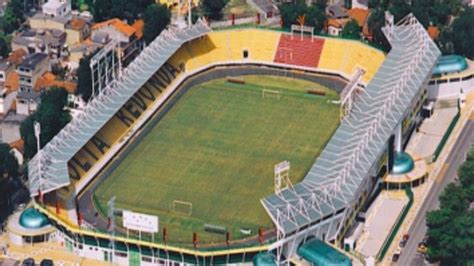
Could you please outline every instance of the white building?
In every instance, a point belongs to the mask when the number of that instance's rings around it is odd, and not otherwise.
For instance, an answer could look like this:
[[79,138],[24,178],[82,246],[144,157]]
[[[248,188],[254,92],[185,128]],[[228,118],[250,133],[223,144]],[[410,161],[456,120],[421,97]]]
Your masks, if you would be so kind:
[[368,2],[370,1],[366,0],[352,0],[352,8],[355,8],[368,9]]
[[43,14],[53,16],[53,17],[60,16],[68,16],[70,13],[72,8],[71,7],[71,0],[50,0],[42,6],[43,12]]

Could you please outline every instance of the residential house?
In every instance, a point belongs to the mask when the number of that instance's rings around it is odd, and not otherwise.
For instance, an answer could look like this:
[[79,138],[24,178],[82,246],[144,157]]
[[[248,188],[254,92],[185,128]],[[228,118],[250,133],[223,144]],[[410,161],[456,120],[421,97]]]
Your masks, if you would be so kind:
[[329,5],[326,9],[326,13],[328,17],[327,24],[327,30],[328,34],[333,36],[337,36],[341,35],[342,30],[345,25],[349,20],[349,16],[347,12],[347,9],[341,4],[332,4],[334,5]]
[[6,8],[8,4],[11,1],[9,0],[0,0],[0,17],[3,17],[5,13]]
[[331,9],[331,14],[328,19],[327,24],[327,30],[328,34],[333,36],[337,36],[341,35],[343,29],[348,22],[352,20],[356,21],[362,32],[365,36],[368,31],[368,20],[370,13],[369,9],[358,8],[354,8],[347,10],[341,6],[337,6],[339,8]]
[[12,105],[16,98],[18,87],[18,82],[14,83],[14,75],[15,71],[14,66],[9,64],[8,60],[2,60],[0,63],[0,117],[2,117],[9,113],[12,107]]
[[75,44],[83,42],[86,39],[90,36],[91,29],[90,27],[90,23],[83,19],[79,18],[72,18],[65,26],[65,31],[67,35],[67,38],[66,42],[68,46],[71,46]]
[[80,60],[86,55],[92,53],[103,46],[103,45],[96,43],[93,42],[89,40],[74,45],[70,47],[69,52],[69,59],[67,63],[68,64],[70,69],[74,69],[78,68]]
[[43,10],[43,14],[48,15],[53,17],[62,16],[68,16],[72,10],[71,6],[71,0],[49,0],[49,1],[44,4],[43,4],[42,8]]
[[31,29],[20,33],[13,37],[12,44],[12,49],[22,49],[26,51],[31,54],[36,53],[43,53],[51,55],[53,57],[59,58],[64,51],[65,48],[64,45],[66,42],[66,33],[60,30],[54,29]]
[[351,8],[357,8],[364,9],[368,9],[369,1],[367,0],[352,0],[352,4]]
[[98,23],[92,26],[91,37],[92,42],[98,44],[105,45],[112,40],[118,41],[119,45],[120,52],[122,56],[122,60],[124,65],[126,65],[139,53],[143,46],[142,36],[141,32],[137,34],[137,30],[135,28],[120,20],[115,18],[104,22]]
[[349,18],[349,16],[347,12],[347,9],[341,4],[333,4],[335,5],[331,5],[327,6],[326,11],[328,18],[333,19],[345,19]]
[[464,0],[464,4],[468,6],[473,7],[474,5],[474,0]]
[[345,25],[347,21],[348,20],[340,20],[329,18],[327,21],[327,33],[332,36],[340,36],[342,32],[342,30]]
[[40,13],[36,13],[36,14],[29,18],[29,24],[32,29],[38,29],[36,30],[45,29],[52,29],[64,31],[65,27],[69,20],[68,18],[61,16],[54,16],[54,17]]
[[20,49],[12,52],[9,57],[0,61],[0,117],[4,116],[14,109],[16,108],[15,102],[18,91],[19,86],[18,79],[18,75],[15,71],[17,66],[22,62],[23,58],[27,53]]
[[21,139],[9,143],[9,144],[12,149],[12,152],[15,157],[17,160],[19,165],[22,166],[24,161],[24,155],[23,157],[24,151],[24,141]]
[[431,25],[430,25],[427,30],[428,34],[431,38],[431,39],[435,40],[439,37],[440,31],[438,27]]
[[40,100],[40,91],[35,86],[37,82],[46,72],[50,70],[49,58],[47,54],[41,53],[37,53],[33,54],[28,54],[24,60],[17,68],[17,72],[19,76],[19,84],[20,88],[17,97],[17,113],[20,114],[27,115],[35,111]]
[[29,23],[31,28],[37,30],[58,30],[66,32],[66,43],[71,46],[77,43],[81,42],[90,36],[90,23],[85,19],[79,16],[74,16],[70,19],[62,16],[53,17],[39,13],[38,13],[29,19]]
[[[181,5],[187,5],[189,1],[187,0],[156,0],[156,2],[160,3],[169,7],[178,6],[178,1],[182,2],[181,3]],[[192,4],[193,6],[197,6],[199,4],[200,0],[192,0]]]
[[347,11],[350,19],[356,21],[361,30],[363,38],[368,40],[369,39],[371,34],[369,34],[370,30],[369,26],[368,25],[368,21],[370,14],[370,9],[358,8],[353,8]]

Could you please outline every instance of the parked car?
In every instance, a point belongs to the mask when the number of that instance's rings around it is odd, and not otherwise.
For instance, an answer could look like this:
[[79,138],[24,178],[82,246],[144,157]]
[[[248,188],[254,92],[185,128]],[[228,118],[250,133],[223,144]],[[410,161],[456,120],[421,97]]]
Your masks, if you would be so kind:
[[23,259],[22,266],[35,266],[35,260],[32,258],[28,258],[24,260]]
[[399,243],[399,245],[401,248],[405,247],[406,244],[409,238],[409,235],[408,234],[404,234],[402,237],[402,238]]
[[417,252],[422,254],[426,254],[426,253],[428,249],[428,247],[426,243],[422,241],[422,243],[421,241],[418,245]]
[[50,259],[43,259],[40,264],[40,266],[54,266],[54,264],[52,260]]
[[401,249],[399,248],[397,248],[397,251],[396,249],[392,257],[392,262],[397,262],[401,254]]

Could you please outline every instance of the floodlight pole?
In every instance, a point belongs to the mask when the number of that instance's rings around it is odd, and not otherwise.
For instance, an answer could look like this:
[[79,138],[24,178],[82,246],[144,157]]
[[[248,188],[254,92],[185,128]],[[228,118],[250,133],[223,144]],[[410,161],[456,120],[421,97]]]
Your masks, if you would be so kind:
[[40,142],[41,126],[39,122],[35,120],[34,125],[34,133],[36,138],[37,146],[38,164],[38,170],[39,180],[38,178],[39,184],[39,190],[42,194],[42,177],[41,173],[42,169],[41,165],[42,161],[42,155],[40,146]]
[[177,20],[178,22],[178,24],[181,19],[181,1],[183,0],[178,0]]
[[108,208],[108,218],[110,222],[109,228],[108,229],[110,237],[109,240],[109,246],[111,246],[112,250],[112,252],[110,258],[111,265],[115,264],[114,263],[115,245],[114,241],[115,237],[115,224],[114,217],[115,205],[115,201],[116,197],[114,196],[107,202]]
[[191,15],[192,9],[192,0],[189,0],[188,3],[188,27],[191,27],[192,25],[192,13]]

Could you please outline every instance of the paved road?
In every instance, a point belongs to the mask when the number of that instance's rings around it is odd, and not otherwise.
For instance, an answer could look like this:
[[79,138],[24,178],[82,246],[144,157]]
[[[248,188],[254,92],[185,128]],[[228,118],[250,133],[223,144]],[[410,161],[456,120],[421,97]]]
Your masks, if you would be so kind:
[[414,266],[425,265],[424,260],[417,252],[417,246],[422,240],[426,234],[427,230],[425,219],[427,211],[433,210],[438,208],[439,204],[438,198],[446,185],[454,180],[457,175],[457,170],[461,164],[465,161],[465,156],[472,145],[474,141],[474,121],[469,120],[463,129],[456,142],[449,154],[446,162],[448,165],[445,174],[438,180],[436,180],[433,186],[415,219],[409,231],[410,238],[402,252],[402,253],[396,265],[404,266],[407,265]]

